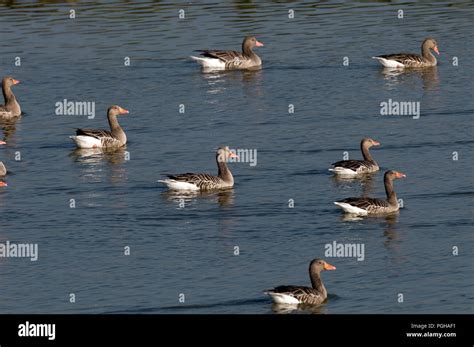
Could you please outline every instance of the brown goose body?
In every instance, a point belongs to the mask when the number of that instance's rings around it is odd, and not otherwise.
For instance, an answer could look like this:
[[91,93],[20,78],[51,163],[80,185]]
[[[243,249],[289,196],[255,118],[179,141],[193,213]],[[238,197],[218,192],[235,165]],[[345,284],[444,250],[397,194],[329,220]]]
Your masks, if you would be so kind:
[[244,38],[242,45],[242,52],[232,51],[234,50],[199,50],[201,56],[199,57],[192,56],[190,57],[200,63],[204,68],[211,69],[225,69],[229,70],[236,69],[249,69],[259,67],[263,64],[260,58],[253,50],[253,48],[263,46],[261,42],[257,41],[255,37],[249,36]]
[[117,118],[118,115],[128,114],[129,112],[119,106],[115,105],[108,108],[107,114],[109,125],[111,130],[91,129],[76,129],[76,136],[69,136],[76,144],[78,148],[119,148],[124,146],[127,142],[127,138],[125,133],[119,124]]
[[217,176],[205,173],[188,173],[171,175],[167,175],[168,179],[157,181],[167,185],[169,189],[176,190],[195,191],[199,190],[202,191],[233,188],[234,180],[231,172],[227,164],[228,158],[237,158],[236,154],[230,151],[229,147],[220,147],[216,153],[216,160],[218,168],[218,174]]
[[421,55],[409,53],[403,53],[383,55],[372,57],[377,60],[384,66],[390,68],[408,68],[431,67],[437,65],[437,59],[431,52],[433,49],[438,55],[439,52],[436,40],[432,38],[428,38],[423,41],[421,49]]
[[333,168],[330,168],[329,171],[332,171],[334,174],[342,176],[353,176],[371,173],[378,171],[379,167],[377,163],[373,158],[369,150],[371,146],[379,146],[381,143],[369,138],[365,138],[361,140],[360,146],[363,156],[364,160],[344,160],[336,162],[332,164]]
[[342,208],[346,213],[363,216],[370,215],[382,215],[389,214],[399,211],[399,206],[397,196],[393,188],[393,180],[406,177],[407,176],[399,172],[390,170],[385,173],[384,178],[384,182],[387,199],[381,199],[365,197],[352,197],[334,203]]
[[280,286],[274,288],[266,291],[264,293],[270,296],[276,304],[297,305],[297,304],[318,305],[323,303],[327,298],[327,291],[321,279],[321,271],[328,270],[334,270],[337,268],[320,259],[315,259],[311,261],[309,268],[309,274],[312,286],[312,287],[288,285]]
[[21,114],[21,108],[16,98],[11,89],[12,86],[20,83],[20,81],[16,80],[9,76],[2,79],[2,93],[6,104],[0,105],[0,118],[10,118],[19,117]]

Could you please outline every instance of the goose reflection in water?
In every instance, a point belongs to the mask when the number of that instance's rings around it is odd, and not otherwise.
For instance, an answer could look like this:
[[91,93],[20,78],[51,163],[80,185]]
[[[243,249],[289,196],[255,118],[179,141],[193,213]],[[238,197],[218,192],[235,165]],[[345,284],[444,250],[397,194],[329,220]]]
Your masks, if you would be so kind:
[[0,118],[0,128],[2,129],[4,136],[4,141],[9,142],[11,136],[15,134],[16,130],[16,122],[21,118],[15,117],[17,118],[6,119]]
[[234,205],[234,189],[225,189],[227,190],[211,191],[176,191],[170,190],[164,191],[161,195],[164,199],[177,205],[177,209],[185,208],[186,205],[192,203],[198,199],[207,199],[212,200],[218,203],[220,207],[229,207]]
[[423,84],[423,89],[428,90],[432,90],[437,88],[439,84],[439,78],[438,73],[437,66],[425,68],[397,69],[384,68],[380,72],[386,81],[388,87],[394,87],[402,83],[406,83],[408,81],[413,82],[417,79],[421,79]]
[[399,236],[397,231],[396,228],[398,222],[399,216],[399,214],[394,214],[385,217],[385,221],[386,223],[384,229],[384,235],[387,239],[385,242],[386,245],[392,241],[395,241],[399,240]]
[[[410,257],[405,253],[406,251],[403,246],[402,240],[400,236],[399,224],[398,215],[392,215],[386,217],[383,224],[383,234],[385,238],[383,244],[386,250],[389,257],[390,262],[394,265],[406,264],[407,261],[410,261]],[[393,271],[397,272],[395,269],[399,267],[395,267]]]
[[343,214],[340,218],[341,221],[345,222],[349,222],[360,221],[370,219],[378,219],[382,218],[386,219],[389,218],[393,218],[399,215],[399,211],[395,211],[387,215],[376,215],[360,216],[352,214],[347,213]]
[[366,197],[374,194],[374,183],[377,177],[377,173],[366,174],[361,176],[353,177],[347,177],[335,175],[331,177],[334,187],[339,188],[344,188],[353,186],[355,184],[360,184],[362,188],[362,192],[361,196]]
[[[220,71],[202,70],[204,79],[208,82],[207,94],[220,94],[225,92],[226,88],[226,82],[235,82],[239,83],[243,82],[243,89],[246,94],[258,95],[262,95],[261,82],[263,75],[263,70],[254,68],[252,69],[234,71],[230,70]],[[252,85],[252,89],[248,87]]]
[[271,307],[271,311],[276,314],[327,314],[329,309],[324,305],[318,305],[296,304],[279,304],[273,303]]
[[[82,176],[88,180],[96,182],[102,182],[104,177],[110,179],[110,182],[114,184],[125,182],[127,179],[125,166],[121,164],[128,162],[129,153],[123,146],[122,148],[112,149],[95,148],[91,149],[76,149],[70,153],[70,157],[75,161],[73,162],[84,164],[84,166],[81,170]],[[110,170],[104,171],[104,162]]]

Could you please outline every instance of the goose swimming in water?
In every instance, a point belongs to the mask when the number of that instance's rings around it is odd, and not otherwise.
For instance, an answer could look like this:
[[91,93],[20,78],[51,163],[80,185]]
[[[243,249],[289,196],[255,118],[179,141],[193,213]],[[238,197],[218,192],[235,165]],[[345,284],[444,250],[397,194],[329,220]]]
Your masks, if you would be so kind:
[[280,304],[301,304],[318,305],[323,303],[327,298],[327,291],[321,279],[321,271],[328,270],[336,270],[335,266],[329,264],[325,261],[321,259],[313,259],[310,264],[309,269],[309,274],[312,286],[312,287],[299,286],[289,285],[279,286],[270,290],[265,291],[264,293],[270,296],[275,303]]
[[107,114],[109,125],[111,130],[87,129],[76,129],[76,136],[69,136],[76,144],[78,148],[88,149],[93,148],[118,148],[123,146],[127,143],[127,138],[125,133],[119,124],[117,118],[118,115],[124,115],[130,112],[119,106],[115,105],[108,108]]
[[371,58],[376,59],[385,67],[390,68],[410,68],[431,67],[437,65],[437,60],[435,56],[431,53],[431,49],[439,55],[438,45],[435,39],[431,38],[426,38],[423,42],[421,48],[421,55],[406,53],[393,54],[376,56]]
[[20,83],[21,82],[9,76],[2,79],[2,90],[5,102],[6,103],[0,106],[0,117],[5,119],[17,117],[21,115],[21,108],[16,98],[11,89],[12,86]]
[[220,147],[216,153],[216,160],[218,168],[218,175],[214,176],[206,173],[188,173],[172,175],[167,175],[168,179],[157,181],[167,185],[169,189],[176,190],[201,191],[232,188],[234,184],[234,180],[231,172],[227,165],[227,161],[231,158],[238,158],[238,156],[227,147]]
[[254,53],[253,48],[263,46],[263,43],[259,42],[254,36],[248,36],[244,38],[242,45],[242,52],[240,52],[229,50],[200,50],[201,57],[191,56],[191,58],[199,63],[206,69],[226,70],[237,69],[247,69],[259,67],[262,65],[262,61],[258,55]]
[[396,194],[393,188],[393,180],[396,179],[406,178],[405,174],[395,171],[390,170],[390,171],[385,172],[384,178],[384,182],[387,199],[381,199],[364,197],[352,198],[348,198],[334,203],[343,209],[346,213],[360,216],[375,215],[381,215],[390,214],[399,211],[399,205]]
[[333,168],[330,168],[329,171],[332,171],[334,174],[344,176],[353,176],[363,174],[371,173],[375,172],[379,170],[379,166],[373,158],[369,151],[372,146],[379,146],[381,143],[370,138],[365,138],[361,140],[360,146],[364,160],[344,160],[336,162],[332,164]]

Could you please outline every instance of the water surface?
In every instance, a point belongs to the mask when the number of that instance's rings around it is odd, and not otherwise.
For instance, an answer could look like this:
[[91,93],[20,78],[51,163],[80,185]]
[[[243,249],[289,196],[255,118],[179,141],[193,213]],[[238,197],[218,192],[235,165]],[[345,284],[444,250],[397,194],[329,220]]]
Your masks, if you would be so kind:
[[[39,243],[39,261],[9,258],[0,260],[0,312],[9,313],[272,313],[275,309],[261,291],[282,284],[309,284],[307,265],[312,258],[324,256],[324,245],[333,241],[365,244],[365,261],[348,258],[325,258],[338,269],[323,275],[331,298],[314,313],[473,313],[474,300],[472,215],[473,175],[473,59],[472,22],[474,7],[471,1],[422,3],[410,2],[324,2],[312,4],[269,2],[180,2],[109,2],[99,6],[96,2],[12,1],[0,3],[0,30],[2,34],[1,75],[11,74],[22,82],[14,90],[25,114],[17,123],[2,124],[3,138],[9,143],[0,149],[0,158],[9,167],[8,187],[0,189],[1,241]],[[326,169],[347,150],[352,158],[360,158],[359,140],[368,135],[383,144],[372,152],[383,170],[397,169],[408,176],[394,185],[405,206],[397,217],[345,220],[332,201],[358,195],[384,196],[381,172],[365,182],[334,180]],[[258,150],[258,166],[241,163],[230,164],[236,183],[232,191],[181,197],[170,193],[156,182],[163,174],[196,171],[215,172],[214,150],[220,145]],[[203,74],[189,56],[198,48],[239,49],[243,35],[254,34],[265,46],[257,50],[264,63],[262,71]],[[120,120],[130,139],[126,149],[106,154],[77,152],[68,137],[76,127],[106,128],[106,107],[117,103],[131,112]],[[437,69],[399,74],[384,73],[372,55],[405,51],[418,53],[421,41],[428,36],[436,37],[441,53]],[[380,116],[380,103],[388,100],[421,101],[421,118]],[[55,103],[64,99],[96,102],[96,117],[54,115]],[[400,7],[406,12],[403,20],[396,17]],[[178,19],[178,9],[185,9],[185,19]],[[69,293],[76,294],[76,304],[69,303]],[[397,294],[404,293],[404,304],[397,303]],[[77,12],[74,20],[68,18],[71,7]],[[459,247],[459,256],[452,256],[453,245]],[[289,9],[295,9],[295,19],[288,19]],[[15,57],[21,57],[21,67],[14,67]],[[131,248],[131,256],[123,256],[126,245]],[[131,66],[124,66],[124,57],[131,57]],[[342,66],[344,57],[349,57],[350,66]],[[288,208],[288,199],[294,199],[295,208]],[[185,293],[185,304],[178,301],[180,293]],[[459,66],[452,66],[453,56],[459,59]],[[460,160],[452,161],[453,152],[457,152]],[[185,105],[185,114],[179,113],[179,105]],[[75,200],[76,208],[70,208],[70,198]],[[291,103],[296,112],[287,113]],[[18,151],[22,161],[14,161]],[[233,255],[237,245],[241,255]]]

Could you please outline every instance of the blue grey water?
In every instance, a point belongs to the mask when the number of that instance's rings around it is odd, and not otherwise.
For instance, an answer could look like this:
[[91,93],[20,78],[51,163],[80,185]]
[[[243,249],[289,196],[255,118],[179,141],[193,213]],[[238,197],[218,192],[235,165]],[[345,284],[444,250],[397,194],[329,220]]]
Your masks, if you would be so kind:
[[[318,3],[246,2],[107,2],[9,1],[0,3],[0,75],[11,75],[22,82],[13,89],[25,114],[16,123],[2,123],[2,139],[8,143],[0,148],[0,157],[10,171],[0,192],[1,242],[38,243],[40,259],[0,258],[0,313],[267,313],[280,312],[261,291],[282,284],[310,285],[307,271],[309,260],[321,256],[338,269],[322,275],[330,296],[328,302],[311,313],[474,313],[473,211],[473,30],[474,6],[471,1],[443,2],[322,2]],[[233,191],[184,197],[185,207],[180,209],[180,197],[169,193],[157,181],[166,173],[216,170],[214,150],[220,145],[258,150],[258,164],[230,163],[236,181]],[[207,48],[240,49],[242,37],[251,33],[266,45],[257,51],[264,61],[262,71],[203,74],[196,63],[188,59],[195,49]],[[382,172],[393,168],[408,175],[394,185],[405,206],[396,218],[344,219],[334,200],[365,194],[384,197]],[[128,136],[127,152],[85,155],[76,151],[69,137],[77,127],[107,128],[106,108],[115,103],[131,111],[120,120]],[[438,68],[419,72],[386,74],[371,55],[419,51],[421,41],[429,35],[437,39],[440,51]],[[366,181],[335,181],[327,170],[331,163],[341,159],[346,150],[352,158],[360,158],[359,140],[366,135],[382,143],[372,151],[383,171]],[[55,115],[55,103],[64,99],[96,102],[96,117]],[[421,117],[379,115],[381,101],[420,101]],[[325,244],[334,242],[365,244],[365,259],[325,257]],[[179,9],[184,9],[185,19],[178,19]],[[124,57],[131,57],[130,66],[124,66]],[[69,18],[71,8],[76,11],[76,19]],[[15,66],[15,57],[21,57],[21,66]],[[399,8],[405,12],[403,18],[397,18]],[[75,293],[75,303],[70,302],[70,293]],[[123,255],[128,245],[131,255]],[[295,17],[287,18],[293,8]]]

